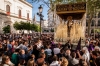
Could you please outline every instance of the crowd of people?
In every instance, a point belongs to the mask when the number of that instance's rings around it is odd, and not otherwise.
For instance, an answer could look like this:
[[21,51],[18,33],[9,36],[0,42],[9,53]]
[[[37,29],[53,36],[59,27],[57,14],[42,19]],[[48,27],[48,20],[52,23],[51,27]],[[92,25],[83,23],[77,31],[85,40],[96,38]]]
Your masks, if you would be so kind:
[[62,44],[58,42],[56,45],[54,42],[54,37],[53,39],[54,35],[52,34],[43,34],[41,35],[41,39],[37,38],[34,34],[0,34],[0,66],[100,66],[100,39],[99,35],[94,39],[90,37],[86,37],[86,39],[85,46],[78,50],[72,49],[74,46],[71,42],[70,39],[66,44]]

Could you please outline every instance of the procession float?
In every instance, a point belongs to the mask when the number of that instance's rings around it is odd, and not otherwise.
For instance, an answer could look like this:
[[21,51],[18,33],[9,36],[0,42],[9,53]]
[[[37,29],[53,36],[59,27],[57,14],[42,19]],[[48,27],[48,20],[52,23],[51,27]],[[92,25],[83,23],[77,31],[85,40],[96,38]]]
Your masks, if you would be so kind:
[[85,35],[86,25],[86,3],[81,2],[83,3],[79,3],[67,4],[62,4],[56,5],[56,14],[61,18],[59,24],[55,27],[54,38],[55,42],[58,42],[65,43],[69,40],[73,43],[77,43],[81,37],[82,41],[86,40],[85,39]]

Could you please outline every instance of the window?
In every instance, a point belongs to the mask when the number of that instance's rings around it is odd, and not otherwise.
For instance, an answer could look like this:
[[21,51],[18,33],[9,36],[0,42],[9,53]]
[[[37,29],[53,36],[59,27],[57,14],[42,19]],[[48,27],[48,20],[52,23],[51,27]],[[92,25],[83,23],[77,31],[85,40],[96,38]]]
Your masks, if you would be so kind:
[[100,18],[100,11],[98,14],[98,18]]
[[91,33],[94,33],[94,29],[91,29]]
[[94,26],[95,22],[94,24],[95,20],[92,20],[91,26]]
[[21,18],[21,10],[19,8],[19,18]]
[[100,26],[100,20],[98,20],[98,26]]
[[10,6],[8,5],[6,5],[6,11],[7,15],[10,15]]
[[29,13],[27,13],[27,20],[29,20]]
[[88,21],[86,19],[86,26],[88,26]]

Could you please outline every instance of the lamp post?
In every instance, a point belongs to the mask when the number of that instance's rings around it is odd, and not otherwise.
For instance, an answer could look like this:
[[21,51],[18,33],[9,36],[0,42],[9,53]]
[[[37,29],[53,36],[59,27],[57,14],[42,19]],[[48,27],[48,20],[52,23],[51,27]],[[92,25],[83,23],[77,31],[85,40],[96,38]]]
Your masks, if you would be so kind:
[[39,37],[41,40],[41,23],[43,19],[44,16],[42,14],[43,8],[41,4],[38,8],[39,10],[40,11],[36,14],[40,17],[40,37]]

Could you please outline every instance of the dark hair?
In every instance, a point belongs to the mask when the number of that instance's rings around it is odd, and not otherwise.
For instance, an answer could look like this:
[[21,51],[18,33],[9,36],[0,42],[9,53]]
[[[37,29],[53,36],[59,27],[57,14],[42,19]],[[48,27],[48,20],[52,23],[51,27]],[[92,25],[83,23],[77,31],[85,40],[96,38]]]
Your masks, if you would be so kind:
[[25,61],[26,60],[23,59],[19,60],[20,65],[23,65]]
[[79,66],[83,66],[83,62],[85,62],[85,60],[81,59],[79,61]]
[[76,53],[74,52],[72,52],[72,58],[75,58],[76,57]]
[[57,56],[55,54],[52,59],[54,61],[56,61],[57,60]]
[[15,52],[19,52],[20,49],[15,49]]
[[43,58],[43,57],[45,53],[40,53],[39,56],[39,58]]
[[92,54],[96,56],[98,56],[97,52],[96,51],[92,51]]

